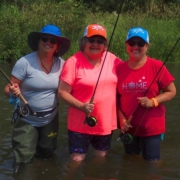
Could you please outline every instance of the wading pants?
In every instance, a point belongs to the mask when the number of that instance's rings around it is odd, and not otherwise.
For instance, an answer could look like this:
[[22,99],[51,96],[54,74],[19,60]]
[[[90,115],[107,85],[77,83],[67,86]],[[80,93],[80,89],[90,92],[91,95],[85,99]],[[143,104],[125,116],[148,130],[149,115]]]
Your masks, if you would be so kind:
[[58,113],[57,113],[53,120],[48,124],[46,126],[40,127],[34,127],[18,118],[15,122],[12,137],[12,145],[16,163],[23,162],[25,163],[30,161],[33,157],[35,155],[40,156],[38,157],[46,158],[56,149],[57,145],[57,138],[58,130],[59,126]]

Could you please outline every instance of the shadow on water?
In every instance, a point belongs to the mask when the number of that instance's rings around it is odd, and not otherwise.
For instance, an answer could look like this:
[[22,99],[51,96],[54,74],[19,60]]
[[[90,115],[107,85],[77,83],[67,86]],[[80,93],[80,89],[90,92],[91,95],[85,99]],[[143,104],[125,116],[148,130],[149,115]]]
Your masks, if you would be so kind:
[[[0,124],[0,180],[48,180],[52,179],[57,180],[117,180],[157,180],[180,180],[180,174],[179,153],[180,145],[179,141],[180,137],[180,128],[179,124],[180,114],[180,83],[179,74],[180,64],[168,64],[167,66],[170,71],[176,78],[175,82],[177,87],[177,97],[170,102],[166,103],[167,111],[167,130],[164,141],[162,142],[161,151],[161,161],[157,163],[152,163],[144,161],[141,156],[129,156],[125,155],[121,142],[117,142],[116,140],[119,134],[118,130],[115,131],[113,135],[112,146],[107,157],[102,159],[91,157],[91,148],[85,161],[81,164],[69,162],[68,155],[66,119],[67,106],[61,103],[59,108],[60,116],[60,126],[58,138],[58,147],[52,158],[47,160],[43,159],[34,159],[32,163],[21,166],[19,172],[14,175],[13,172],[13,155],[11,147],[11,136],[12,130],[11,119],[13,108],[12,106],[8,104],[8,100],[3,93],[3,89],[7,82],[4,77],[0,74],[0,83],[1,87],[0,96],[0,115],[1,119]],[[0,66],[7,74],[9,77],[12,67],[4,66]]]

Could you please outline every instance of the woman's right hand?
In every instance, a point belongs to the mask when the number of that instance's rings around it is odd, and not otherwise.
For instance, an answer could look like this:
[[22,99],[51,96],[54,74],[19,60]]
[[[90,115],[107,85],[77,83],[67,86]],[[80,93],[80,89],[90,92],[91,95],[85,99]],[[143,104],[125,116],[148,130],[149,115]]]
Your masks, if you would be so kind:
[[9,90],[10,94],[11,94],[16,97],[18,97],[21,93],[21,91],[18,84],[17,83],[13,83],[15,84],[9,86]]
[[77,99],[71,95],[72,87],[67,83],[63,81],[60,81],[60,84],[58,88],[58,97],[61,98],[71,106],[78,109],[82,111],[87,115],[88,115],[93,111],[94,107],[94,103],[90,102],[85,102],[85,103]]
[[120,123],[120,129],[122,133],[124,133],[130,129],[128,128],[132,128],[132,127],[130,123],[129,124],[127,120],[123,119]]
[[83,104],[81,109],[83,109],[81,110],[87,114],[87,115],[91,114],[94,109],[94,103],[91,103],[87,102]]

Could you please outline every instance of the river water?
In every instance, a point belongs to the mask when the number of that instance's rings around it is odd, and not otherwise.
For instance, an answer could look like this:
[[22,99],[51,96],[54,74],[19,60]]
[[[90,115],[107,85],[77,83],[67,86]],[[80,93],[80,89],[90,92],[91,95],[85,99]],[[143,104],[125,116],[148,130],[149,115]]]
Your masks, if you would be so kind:
[[[180,125],[180,75],[180,64],[166,64],[167,67],[176,79],[175,82],[177,89],[177,96],[171,101],[166,103],[167,111],[167,131],[165,135],[164,141],[162,141],[161,150],[161,161],[155,163],[144,161],[141,156],[129,156],[125,154],[122,143],[116,141],[119,134],[118,130],[115,131],[113,135],[112,146],[107,157],[102,159],[91,157],[91,147],[88,153],[86,160],[80,164],[70,162],[68,159],[68,150],[67,137],[66,118],[67,106],[61,102],[59,107],[60,117],[60,126],[58,138],[58,147],[53,156],[49,159],[34,159],[32,163],[22,166],[17,174],[13,174],[13,155],[11,147],[11,137],[12,129],[11,120],[13,108],[8,102],[8,100],[3,93],[4,87],[7,83],[7,81],[0,73],[0,148],[0,180],[72,180],[145,180],[180,180]],[[5,65],[0,65],[0,66],[9,77],[12,67],[13,66]]]

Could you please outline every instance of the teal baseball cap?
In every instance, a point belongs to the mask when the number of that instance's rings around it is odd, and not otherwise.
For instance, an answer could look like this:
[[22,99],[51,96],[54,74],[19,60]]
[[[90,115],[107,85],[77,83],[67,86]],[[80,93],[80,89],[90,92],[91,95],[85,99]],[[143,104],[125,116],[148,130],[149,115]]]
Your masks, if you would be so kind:
[[60,45],[57,52],[56,56],[61,56],[63,55],[69,50],[70,46],[70,40],[67,38],[62,36],[61,30],[56,26],[52,24],[47,24],[49,25],[46,25],[42,28],[40,32],[31,32],[28,36],[28,44],[30,48],[34,51],[37,51],[38,50],[38,46],[39,40],[41,35],[46,34],[53,35],[57,37],[59,39]]
[[132,38],[135,37],[139,37],[143,39],[146,43],[149,43],[149,35],[148,31],[141,27],[133,27],[135,28],[131,28],[128,32],[126,39],[126,41],[127,41]]

